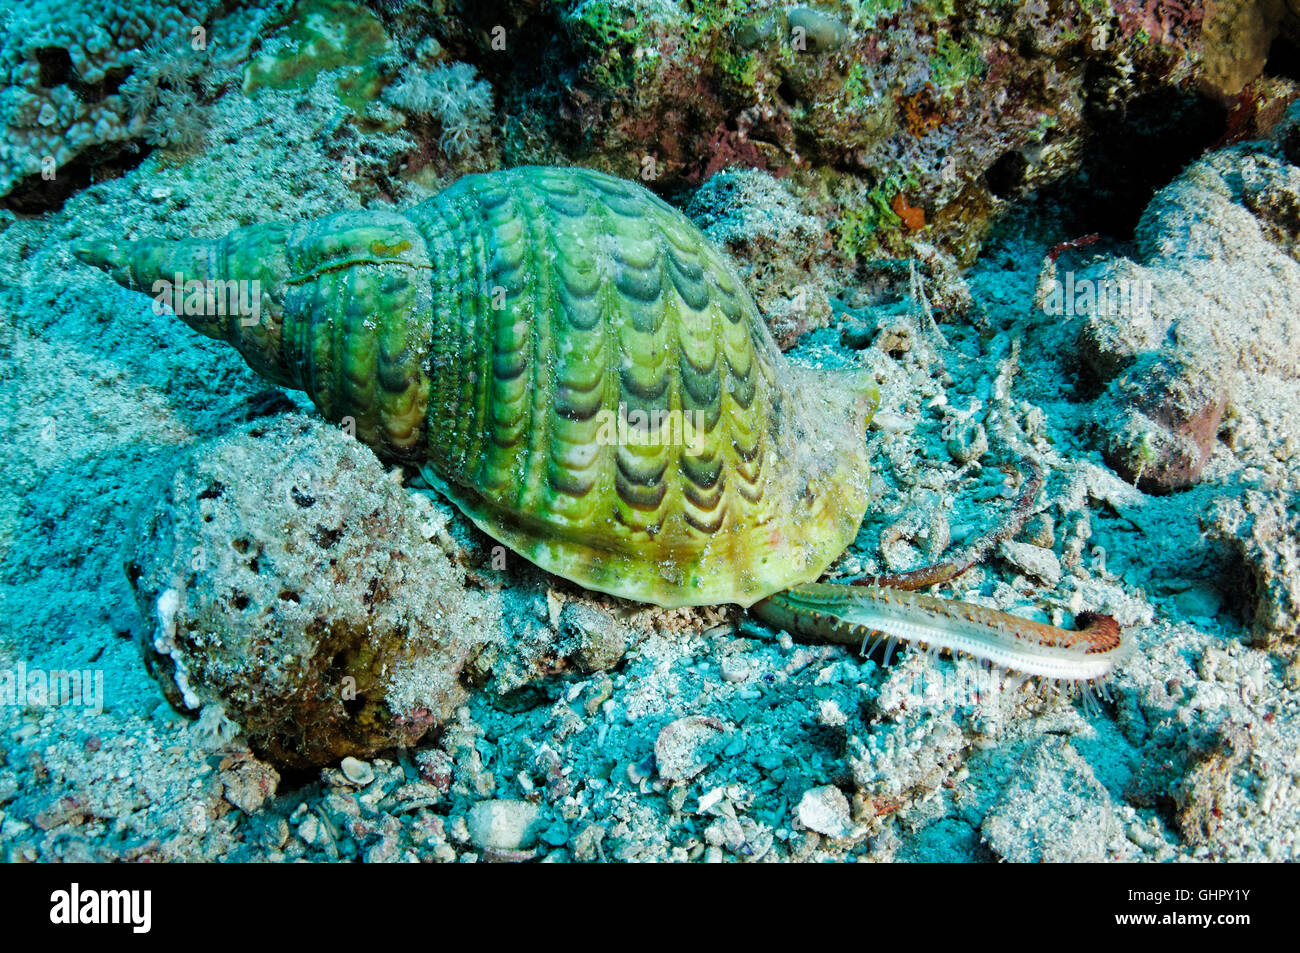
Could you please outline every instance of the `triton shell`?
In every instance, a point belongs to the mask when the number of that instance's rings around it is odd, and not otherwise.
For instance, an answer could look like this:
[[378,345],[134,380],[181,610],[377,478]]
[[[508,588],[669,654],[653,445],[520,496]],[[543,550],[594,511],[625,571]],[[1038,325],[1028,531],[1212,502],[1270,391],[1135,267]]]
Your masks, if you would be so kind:
[[[863,431],[878,398],[874,383],[865,373],[826,373],[793,366],[780,354],[735,269],[684,216],[642,187],[592,170],[527,167],[466,177],[429,201],[403,211],[346,212],[298,224],[269,224],[241,228],[218,240],[91,242],[76,253],[126,285],[181,303],[180,317],[206,335],[231,343],[272,382],[306,391],[327,420],[352,419],[357,437],[383,458],[418,467],[481,529],[551,572],[587,587],[664,606],[732,602],[746,605],[792,585],[813,581],[854,540],[869,498]],[[201,283],[197,297],[166,298],[167,282]],[[248,308],[223,307],[237,286]]]

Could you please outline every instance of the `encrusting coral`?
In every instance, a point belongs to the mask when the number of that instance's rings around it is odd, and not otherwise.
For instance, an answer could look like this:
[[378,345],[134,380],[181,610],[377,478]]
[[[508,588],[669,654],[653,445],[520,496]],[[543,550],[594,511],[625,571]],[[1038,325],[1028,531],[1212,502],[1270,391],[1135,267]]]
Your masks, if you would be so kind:
[[[0,124],[6,133],[0,139],[0,197],[7,197],[25,181],[47,179],[94,148],[128,147],[133,140],[146,138],[153,144],[190,147],[198,140],[193,116],[194,98],[188,86],[203,58],[211,54],[207,26],[225,10],[220,0],[160,0],[102,3],[91,0],[75,0],[58,4],[27,4],[5,10],[6,28],[0,31]],[[30,200],[20,194],[5,201],[24,208]],[[223,35],[218,43],[226,54],[232,53],[230,36]]]

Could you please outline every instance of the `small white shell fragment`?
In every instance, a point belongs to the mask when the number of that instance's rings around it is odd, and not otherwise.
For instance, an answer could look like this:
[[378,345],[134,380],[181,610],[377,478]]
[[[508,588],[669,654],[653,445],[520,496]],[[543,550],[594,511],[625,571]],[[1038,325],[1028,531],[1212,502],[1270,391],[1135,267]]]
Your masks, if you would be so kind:
[[870,429],[892,433],[900,433],[912,429],[911,423],[905,418],[900,415],[885,411],[880,411],[875,414],[870,422]]
[[469,810],[466,820],[470,842],[479,850],[521,850],[532,846],[536,842],[539,811],[537,806],[527,801],[507,799],[479,801]]
[[1021,571],[1033,576],[1048,584],[1053,586],[1060,582],[1063,575],[1058,558],[1052,550],[1026,543],[1005,541],[1000,544],[999,555]]
[[345,777],[355,785],[363,787],[368,785],[374,781],[375,775],[373,768],[366,762],[349,756],[342,759],[340,767]]
[[700,796],[697,807],[697,813],[702,814],[708,813],[723,800],[724,794],[724,789],[720,786],[714,788]]
[[797,809],[798,818],[803,825],[814,832],[836,839],[842,839],[850,837],[853,831],[848,800],[840,790],[831,784],[807,790],[803,795]]
[[726,728],[717,718],[696,715],[680,718],[668,724],[660,731],[655,744],[655,759],[660,777],[669,782],[685,781],[698,775],[718,757],[724,744]]

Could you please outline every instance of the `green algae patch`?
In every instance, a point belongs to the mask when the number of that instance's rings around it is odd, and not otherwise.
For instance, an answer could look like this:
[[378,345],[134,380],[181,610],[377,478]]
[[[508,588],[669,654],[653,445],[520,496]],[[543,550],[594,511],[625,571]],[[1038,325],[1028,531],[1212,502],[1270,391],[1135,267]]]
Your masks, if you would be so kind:
[[868,192],[863,202],[845,209],[836,228],[838,250],[851,257],[859,257],[879,249],[883,231],[895,231],[901,227],[903,221],[892,206],[891,198],[902,190],[904,180],[897,176],[892,176]]
[[250,96],[262,89],[304,89],[312,86],[321,72],[343,70],[336,86],[342,102],[358,114],[382,91],[385,79],[373,63],[391,50],[392,43],[378,18],[368,10],[347,0],[300,0],[293,9],[292,18],[281,42],[252,59],[245,69],[243,91]]
[[929,61],[932,82],[940,89],[947,89],[963,85],[973,79],[982,78],[986,69],[978,42],[973,38],[955,40],[947,30],[940,30],[936,35],[936,51]]

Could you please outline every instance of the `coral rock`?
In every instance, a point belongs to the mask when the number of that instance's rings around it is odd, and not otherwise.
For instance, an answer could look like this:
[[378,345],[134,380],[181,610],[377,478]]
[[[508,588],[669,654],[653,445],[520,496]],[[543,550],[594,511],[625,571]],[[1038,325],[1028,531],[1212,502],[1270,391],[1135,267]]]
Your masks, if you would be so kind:
[[338,430],[294,415],[271,422],[257,421],[226,437],[196,448],[145,513],[127,559],[127,573],[146,624],[140,643],[147,663],[174,708],[192,712],[208,702],[221,704],[258,754],[276,764],[294,767],[329,763],[348,755],[364,757],[384,748],[413,744],[465,697],[458,675],[473,645],[492,638],[495,603],[463,590],[463,573],[422,531],[419,509],[398,483],[388,478],[372,454]]
[[1300,381],[1300,360],[1293,343],[1300,334],[1300,267],[1296,255],[1300,217],[1300,173],[1280,158],[1273,144],[1250,143],[1221,150],[1195,163],[1151,199],[1134,234],[1140,260],[1111,259],[1088,267],[1072,278],[1073,286],[1098,290],[1093,303],[1074,310],[1082,316],[1081,357],[1107,386],[1094,411],[1095,429],[1107,461],[1128,480],[1142,479],[1144,488],[1162,492],[1196,483],[1208,460],[1222,419],[1229,405],[1238,413],[1265,413],[1279,382]]
[[567,601],[561,611],[560,618],[561,645],[572,654],[580,669],[585,672],[603,671],[614,667],[622,659],[634,635],[631,628],[605,610],[582,602]]
[[820,834],[836,839],[844,839],[853,835],[853,826],[850,814],[850,805],[844,793],[832,785],[828,785],[809,790],[804,793],[797,808],[798,818],[805,827]]
[[1300,499],[1248,489],[1240,499],[1223,498],[1216,501],[1202,522],[1203,531],[1234,549],[1243,561],[1247,571],[1253,639],[1259,646],[1274,647],[1300,645]]
[[727,249],[738,264],[773,335],[780,347],[788,348],[805,332],[828,325],[831,313],[820,246],[821,228],[816,219],[800,211],[793,193],[767,173],[755,170],[726,170],[713,176],[696,191],[685,211],[711,240]]
[[538,833],[539,807],[527,801],[504,799],[478,802],[470,810],[466,819],[471,844],[480,849],[512,851],[527,849],[535,844]]
[[1090,766],[1065,739],[1048,737],[1036,743],[982,825],[981,832],[988,846],[1002,859],[1012,862],[1100,861],[1130,859],[1136,850],[1124,836],[1118,810]]
[[226,800],[245,813],[250,815],[260,810],[267,799],[275,794],[280,780],[280,774],[267,764],[254,760],[244,760],[221,773],[221,780],[224,787],[223,794]]
[[661,730],[655,743],[655,760],[659,775],[665,780],[673,783],[689,780],[704,771],[721,753],[726,734],[725,725],[717,719],[706,716],[689,716],[673,721]]
[[1106,399],[1099,401],[1097,415],[1104,423],[1103,451],[1109,464],[1124,478],[1154,492],[1165,492],[1194,484],[1212,453],[1227,400],[1223,381],[1210,373],[1173,357],[1143,360],[1112,382]]

